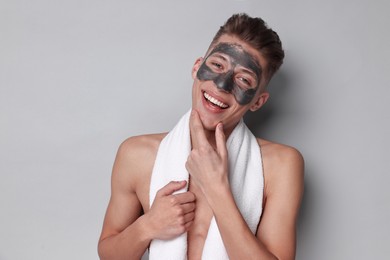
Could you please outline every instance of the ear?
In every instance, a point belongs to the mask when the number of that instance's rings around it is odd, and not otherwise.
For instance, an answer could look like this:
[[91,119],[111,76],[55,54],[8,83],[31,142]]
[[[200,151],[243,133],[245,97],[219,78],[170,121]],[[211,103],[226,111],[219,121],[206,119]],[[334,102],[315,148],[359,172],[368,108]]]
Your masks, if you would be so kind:
[[197,58],[192,68],[192,78],[195,79],[196,77],[197,72],[199,69],[199,68],[203,62],[204,58],[203,60],[203,57],[198,57],[200,58]]
[[261,92],[256,99],[256,101],[250,106],[249,110],[253,112],[257,110],[263,106],[267,101],[269,97],[269,93],[267,92]]

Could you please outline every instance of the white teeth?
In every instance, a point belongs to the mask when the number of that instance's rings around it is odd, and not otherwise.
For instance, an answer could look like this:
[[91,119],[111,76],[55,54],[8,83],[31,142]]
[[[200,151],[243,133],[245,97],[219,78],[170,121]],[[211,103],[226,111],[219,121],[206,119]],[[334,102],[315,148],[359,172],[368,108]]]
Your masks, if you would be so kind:
[[222,108],[227,108],[228,106],[228,105],[223,103],[216,99],[212,97],[208,94],[205,92],[204,91],[204,96],[207,100],[216,105]]

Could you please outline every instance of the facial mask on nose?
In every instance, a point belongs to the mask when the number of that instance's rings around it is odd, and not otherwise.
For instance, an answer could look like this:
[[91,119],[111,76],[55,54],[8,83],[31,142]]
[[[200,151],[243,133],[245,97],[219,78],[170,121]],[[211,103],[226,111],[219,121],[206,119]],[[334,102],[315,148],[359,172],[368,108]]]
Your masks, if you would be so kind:
[[[197,78],[202,81],[210,80],[214,82],[217,88],[229,93],[233,94],[237,102],[241,105],[245,105],[250,103],[254,97],[258,89],[262,70],[260,66],[254,57],[243,50],[241,46],[227,43],[221,43],[216,46],[204,60],[197,73]],[[249,79],[250,82],[245,82]]]

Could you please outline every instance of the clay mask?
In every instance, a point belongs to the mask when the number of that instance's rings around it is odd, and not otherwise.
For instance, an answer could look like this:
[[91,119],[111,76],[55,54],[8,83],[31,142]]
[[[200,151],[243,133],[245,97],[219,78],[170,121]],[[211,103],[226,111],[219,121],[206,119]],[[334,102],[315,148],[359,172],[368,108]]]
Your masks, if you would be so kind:
[[225,43],[221,43],[216,46],[204,60],[197,73],[197,78],[202,81],[212,80],[218,88],[234,95],[237,102],[241,105],[245,105],[251,102],[255,95],[259,87],[260,79],[262,70],[260,66],[253,56],[246,52],[238,45]]

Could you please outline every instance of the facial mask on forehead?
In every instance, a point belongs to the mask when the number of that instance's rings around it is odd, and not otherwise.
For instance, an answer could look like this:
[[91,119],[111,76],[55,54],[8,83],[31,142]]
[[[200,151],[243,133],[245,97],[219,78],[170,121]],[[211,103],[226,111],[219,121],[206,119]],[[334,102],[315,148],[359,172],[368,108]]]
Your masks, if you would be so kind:
[[[221,43],[216,46],[204,60],[197,73],[197,78],[202,81],[212,80],[218,88],[234,95],[237,102],[241,105],[245,105],[250,103],[254,97],[258,89],[262,70],[258,63],[253,56],[246,52],[238,45],[225,43]],[[253,73],[255,77],[255,87],[247,89],[241,87],[237,84],[235,74],[235,67],[238,65]],[[221,72],[214,70],[207,65],[207,61],[211,56],[218,55],[220,53],[223,61],[222,63],[228,64],[229,69],[225,69]],[[228,59],[223,58],[226,55]]]

